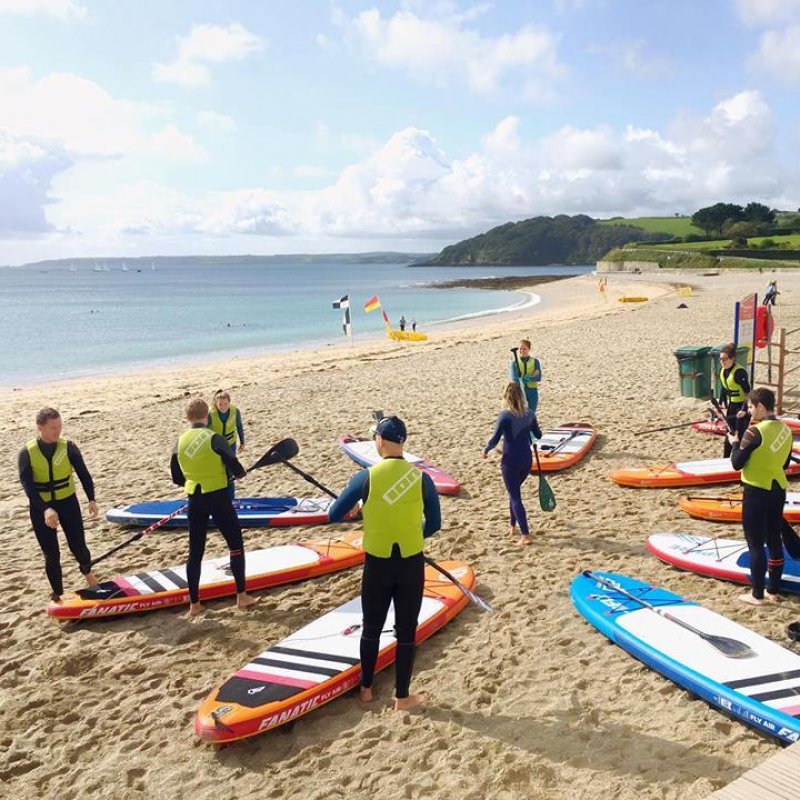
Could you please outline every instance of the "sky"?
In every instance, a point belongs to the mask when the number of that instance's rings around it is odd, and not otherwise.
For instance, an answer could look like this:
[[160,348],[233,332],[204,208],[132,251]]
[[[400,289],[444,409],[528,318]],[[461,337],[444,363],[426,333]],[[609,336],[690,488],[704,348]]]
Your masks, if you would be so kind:
[[800,208],[800,0],[497,0],[493,2],[304,0],[0,0],[0,265],[55,258],[204,254],[399,251],[430,252],[503,223],[541,215],[585,213],[597,217],[688,214],[711,203],[759,201],[780,209]]

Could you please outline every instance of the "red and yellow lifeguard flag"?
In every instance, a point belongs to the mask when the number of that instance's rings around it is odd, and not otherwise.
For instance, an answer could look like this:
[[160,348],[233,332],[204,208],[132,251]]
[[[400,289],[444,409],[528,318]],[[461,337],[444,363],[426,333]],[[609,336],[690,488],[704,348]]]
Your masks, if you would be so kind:
[[374,296],[366,302],[364,306],[364,310],[368,313],[381,308],[381,304],[377,296]]

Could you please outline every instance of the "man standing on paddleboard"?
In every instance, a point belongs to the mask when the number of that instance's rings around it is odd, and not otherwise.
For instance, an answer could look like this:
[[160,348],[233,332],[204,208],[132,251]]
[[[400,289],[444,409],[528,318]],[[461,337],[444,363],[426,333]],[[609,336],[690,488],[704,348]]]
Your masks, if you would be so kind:
[[515,355],[509,367],[509,379],[520,384],[524,390],[528,408],[536,415],[538,404],[538,389],[541,378],[541,366],[539,360],[530,355],[531,343],[529,339],[521,339]]
[[186,569],[190,604],[189,616],[197,616],[204,610],[198,595],[209,517],[213,519],[229,548],[231,572],[236,583],[237,607],[245,608],[258,601],[245,592],[245,559],[241,527],[228,490],[228,472],[239,478],[245,477],[246,472],[223,436],[207,428],[209,409],[204,399],[196,398],[189,402],[186,409],[186,417],[191,427],[179,438],[171,459],[171,475],[174,483],[185,487],[188,497],[189,551]]
[[362,500],[364,565],[361,596],[363,623],[360,645],[361,675],[360,700],[370,703],[373,698],[372,685],[381,637],[390,604],[394,604],[395,619],[394,624],[397,643],[395,710],[408,710],[422,705],[427,699],[424,694],[409,694],[413,666],[416,630],[424,589],[424,541],[441,528],[441,514],[439,500],[432,479],[403,458],[403,445],[407,437],[407,428],[400,418],[391,416],[379,420],[374,435],[377,450],[382,459],[378,464],[357,473],[329,510],[330,522],[339,522],[358,502]]
[[[752,592],[739,596],[741,601],[754,605],[762,605],[766,602],[778,602],[784,563],[781,531],[787,484],[785,469],[789,463],[792,451],[792,434],[790,428],[775,418],[775,395],[770,389],[758,388],[748,394],[748,408],[754,424],[745,431],[740,444],[737,433],[727,434],[732,447],[731,462],[734,469],[741,470],[741,480],[743,487],[742,523],[749,550]],[[769,581],[765,594],[765,578],[768,572]],[[765,557],[765,544],[768,550],[769,560]]]
[[[750,424],[750,417],[747,410],[746,398],[750,391],[750,387],[747,369],[736,363],[736,346],[731,343],[723,346],[720,351],[720,382],[721,386],[719,402],[726,410],[726,420],[729,430],[735,431],[740,440]],[[731,443],[726,436],[723,457],[728,458],[731,454]]]
[[74,483],[73,471],[77,474],[88,499],[88,509],[91,518],[96,518],[98,514],[93,481],[77,446],[62,436],[62,420],[59,412],[47,406],[38,412],[36,418],[38,437],[30,440],[20,452],[18,458],[19,479],[29,500],[30,518],[37,540],[45,558],[45,569],[52,590],[51,599],[59,603],[64,591],[57,531],[60,524],[64,532],[70,550],[76,559],[88,585],[93,588],[99,585],[91,570],[91,556],[86,544],[83,521]]

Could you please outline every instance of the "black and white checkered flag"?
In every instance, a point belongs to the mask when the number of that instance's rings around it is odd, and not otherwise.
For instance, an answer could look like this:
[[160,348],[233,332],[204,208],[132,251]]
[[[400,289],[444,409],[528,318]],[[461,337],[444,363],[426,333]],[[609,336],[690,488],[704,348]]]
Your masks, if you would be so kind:
[[343,312],[342,325],[344,333],[352,340],[352,328],[350,312],[350,306],[349,295],[344,295],[339,301],[335,301],[332,305],[334,309],[341,309]]

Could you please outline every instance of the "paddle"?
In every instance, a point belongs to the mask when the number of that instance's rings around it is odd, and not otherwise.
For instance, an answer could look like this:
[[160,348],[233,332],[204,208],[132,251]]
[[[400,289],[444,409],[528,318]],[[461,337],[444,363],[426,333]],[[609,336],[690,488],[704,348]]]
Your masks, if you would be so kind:
[[624,596],[640,604],[649,610],[691,632],[701,638],[728,658],[746,658],[758,656],[750,646],[741,641],[727,637],[710,634],[700,630],[663,610],[628,592],[609,580],[596,575],[589,570],[585,570],[582,575],[610,587]]
[[577,430],[573,431],[566,437],[561,440],[558,445],[554,447],[550,450],[544,452],[543,458],[547,458],[552,456],[554,454],[566,444],[582,432],[583,431]]
[[527,396],[525,391],[525,387],[522,376],[522,368],[518,356],[519,347],[513,347],[509,349],[513,355],[519,377],[517,381],[522,392],[523,402],[526,409],[528,408]]
[[638,436],[651,433],[667,431],[691,426],[697,424],[709,422],[708,418],[695,421],[660,427],[633,432],[633,436]]
[[[96,564],[161,527],[188,508],[188,503],[181,506],[171,513],[143,530],[138,532],[123,542],[92,560],[89,565],[90,569]],[[293,439],[284,439],[272,447],[254,464],[246,472],[272,464],[281,462],[286,455],[291,453],[290,457],[299,451],[297,444]]]
[[539,500],[541,509],[546,512],[553,511],[556,507],[556,499],[553,492],[542,471],[537,446],[533,443],[533,448],[537,464],[538,476]]
[[[466,587],[451,574],[437,563],[428,557],[423,555],[424,561],[445,576],[473,603],[484,611],[490,613],[494,611],[493,607],[486,601]],[[335,499],[339,496],[318,482],[311,476],[290,464],[286,464],[307,480],[330,495]]]

